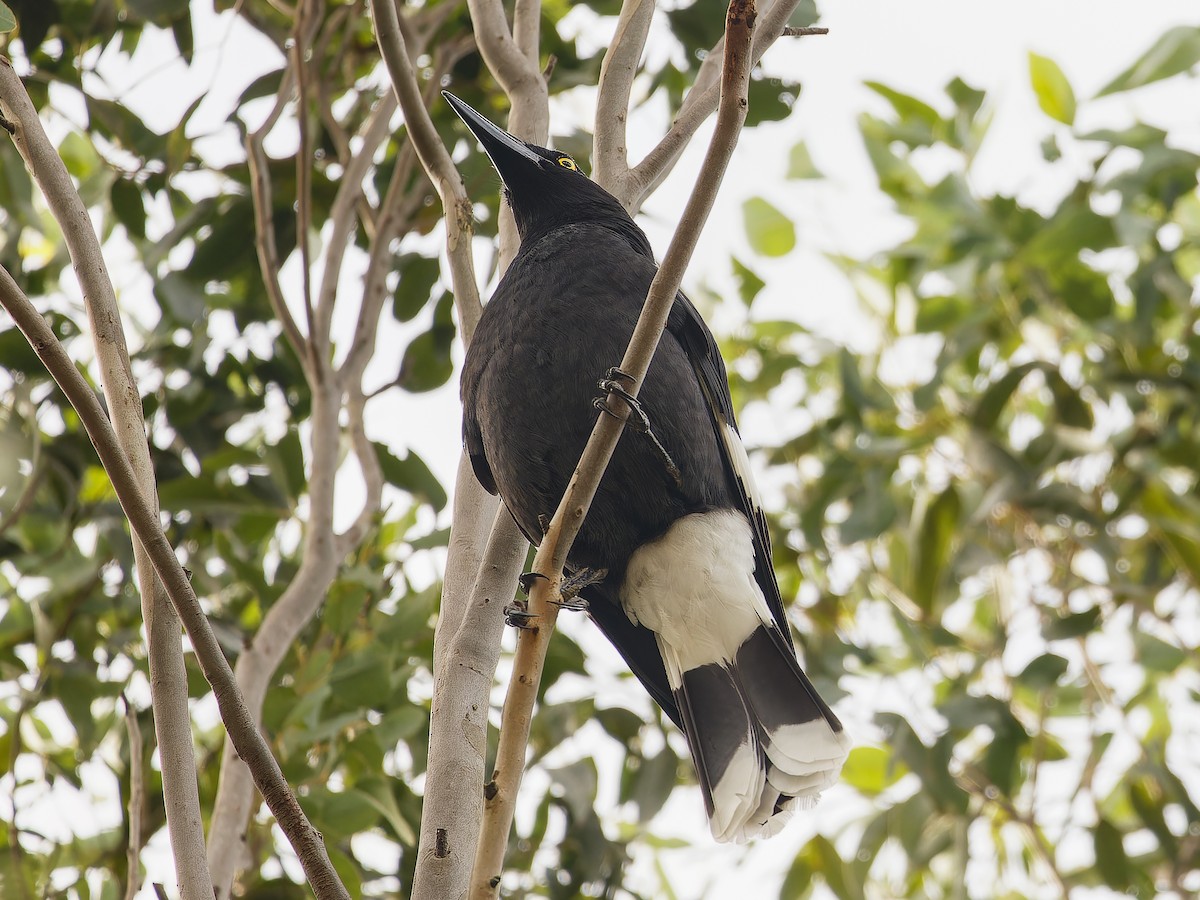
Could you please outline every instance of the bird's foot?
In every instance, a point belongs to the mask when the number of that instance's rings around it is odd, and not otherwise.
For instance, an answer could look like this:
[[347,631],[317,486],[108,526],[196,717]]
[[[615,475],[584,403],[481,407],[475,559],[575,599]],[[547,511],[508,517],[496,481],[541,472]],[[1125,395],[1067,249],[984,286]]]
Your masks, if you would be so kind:
[[548,577],[537,572],[525,572],[519,576],[518,583],[522,593],[528,596],[532,588],[534,581],[538,579],[545,579]]
[[[598,382],[598,387],[607,394],[612,394],[623,400],[629,410],[629,415],[624,420],[627,426],[649,438],[672,478],[680,489],[683,485],[681,472],[669,453],[653,432],[649,416],[642,405],[622,384],[633,384],[634,378],[616,367],[611,367],[606,373],[605,377]],[[600,412],[617,417],[608,407],[603,396],[593,400],[593,404]]]
[[531,622],[538,616],[528,611],[527,603],[522,600],[516,600],[504,607],[505,623],[512,627],[524,630],[532,628]]
[[585,588],[602,582],[609,572],[604,568],[582,568],[563,580],[560,586],[560,600],[552,601],[562,609],[587,612],[589,606],[589,602],[578,594]]

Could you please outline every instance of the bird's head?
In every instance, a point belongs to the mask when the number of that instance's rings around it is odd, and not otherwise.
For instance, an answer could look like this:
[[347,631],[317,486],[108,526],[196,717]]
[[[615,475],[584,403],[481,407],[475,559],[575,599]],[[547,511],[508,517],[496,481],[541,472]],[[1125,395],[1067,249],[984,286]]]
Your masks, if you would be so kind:
[[528,143],[504,131],[452,94],[444,91],[443,96],[480,142],[503,181],[506,195],[523,242],[539,237],[559,227],[585,223],[610,223],[624,230],[631,227],[641,234],[619,201],[581,172],[574,160],[567,154]]

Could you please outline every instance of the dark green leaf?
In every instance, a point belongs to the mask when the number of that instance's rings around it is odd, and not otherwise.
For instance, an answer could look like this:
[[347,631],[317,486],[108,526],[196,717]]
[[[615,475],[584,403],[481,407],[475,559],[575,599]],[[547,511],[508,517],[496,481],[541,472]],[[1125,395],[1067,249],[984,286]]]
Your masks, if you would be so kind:
[[754,272],[735,257],[731,257],[734,276],[738,284],[739,295],[747,308],[751,307],[756,297],[765,285],[764,281]]
[[925,613],[932,612],[946,575],[951,556],[953,543],[958,527],[961,505],[957,490],[951,485],[928,504],[921,520],[914,547],[914,579],[910,596]]
[[434,286],[440,274],[439,260],[435,257],[430,257],[415,253],[406,253],[396,259],[393,266],[399,277],[398,285],[393,298],[393,313],[399,321],[411,321],[427,304]]
[[1031,661],[1017,677],[1019,682],[1034,690],[1043,690],[1054,686],[1066,672],[1068,668],[1068,661],[1062,657],[1048,652]]
[[444,489],[425,463],[417,454],[410,452],[403,458],[396,457],[384,444],[375,441],[374,445],[384,477],[391,484],[406,490],[428,503],[436,510],[442,510],[448,499]]
[[1125,851],[1122,834],[1109,820],[1101,818],[1095,827],[1093,834],[1096,866],[1105,884],[1118,890],[1123,890],[1131,884],[1130,862]]
[[1101,616],[1101,610],[1096,607],[1082,612],[1051,618],[1043,628],[1043,634],[1047,640],[1067,639],[1081,637],[1092,632],[1098,626]]

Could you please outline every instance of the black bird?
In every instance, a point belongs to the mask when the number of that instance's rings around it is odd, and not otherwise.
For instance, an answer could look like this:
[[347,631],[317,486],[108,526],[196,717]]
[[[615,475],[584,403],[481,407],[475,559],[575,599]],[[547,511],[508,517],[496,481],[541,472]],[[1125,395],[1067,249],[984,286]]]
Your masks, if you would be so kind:
[[[724,364],[711,333],[692,303],[680,292],[639,397],[656,441],[627,427],[567,560],[569,571],[606,573],[602,580],[581,589],[589,613],[654,698],[687,737],[716,840],[727,841],[777,833],[793,808],[811,806],[836,778],[849,746],[841,724],[804,674],[797,660],[772,566],[767,528],[735,421]],[[499,494],[526,536],[536,545],[564,492],[597,416],[597,378],[621,360],[657,266],[649,242],[618,200],[582,174],[569,155],[523,142],[500,129],[451,94],[443,95],[479,140],[500,175],[521,239],[519,251],[487,304],[468,349],[461,381],[464,441],[476,475],[487,491]],[[620,387],[617,372],[605,384]]]

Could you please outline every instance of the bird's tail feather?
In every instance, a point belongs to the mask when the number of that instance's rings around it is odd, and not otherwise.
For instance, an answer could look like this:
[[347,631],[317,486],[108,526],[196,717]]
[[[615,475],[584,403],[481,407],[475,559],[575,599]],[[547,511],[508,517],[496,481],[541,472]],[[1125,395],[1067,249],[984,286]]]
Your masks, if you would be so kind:
[[715,839],[742,842],[752,837],[773,835],[783,826],[794,809],[812,806],[836,779],[850,745],[839,721],[820,697],[777,630],[763,624],[744,641],[731,662],[709,664],[683,671],[675,696],[700,782]]

